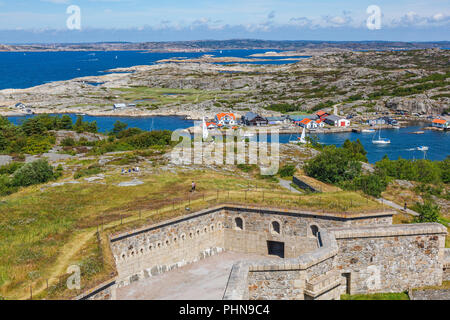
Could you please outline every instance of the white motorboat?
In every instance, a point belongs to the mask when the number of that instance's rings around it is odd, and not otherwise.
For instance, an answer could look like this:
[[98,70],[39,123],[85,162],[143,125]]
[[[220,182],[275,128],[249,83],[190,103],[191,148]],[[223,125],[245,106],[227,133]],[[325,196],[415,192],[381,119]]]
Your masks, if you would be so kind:
[[373,133],[376,131],[373,129],[363,129],[362,128],[361,133]]
[[429,147],[427,146],[421,146],[417,147],[417,150],[422,151],[428,151],[429,149]]

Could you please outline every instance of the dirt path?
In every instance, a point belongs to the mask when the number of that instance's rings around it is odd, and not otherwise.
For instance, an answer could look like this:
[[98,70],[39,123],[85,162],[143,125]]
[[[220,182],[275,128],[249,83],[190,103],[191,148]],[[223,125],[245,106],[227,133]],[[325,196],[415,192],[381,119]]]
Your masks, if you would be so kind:
[[[87,231],[77,235],[69,242],[62,247],[60,251],[61,253],[58,257],[54,265],[50,268],[50,272],[46,276],[49,280],[49,286],[57,282],[60,275],[65,274],[69,263],[73,256],[94,236],[96,231],[92,230],[93,231]],[[41,286],[33,288],[33,295],[37,295],[46,289],[46,284],[42,284]],[[19,300],[24,300],[29,298],[29,294],[19,297]]]

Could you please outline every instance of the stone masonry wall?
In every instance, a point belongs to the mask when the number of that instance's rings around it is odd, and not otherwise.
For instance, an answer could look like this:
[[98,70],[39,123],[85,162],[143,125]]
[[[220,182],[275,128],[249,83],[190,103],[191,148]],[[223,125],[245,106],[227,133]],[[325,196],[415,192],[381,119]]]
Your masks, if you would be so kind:
[[342,273],[350,273],[351,285],[350,294],[377,292],[400,292],[412,288],[441,284],[443,275],[443,259],[446,229],[440,224],[417,225],[395,225],[387,227],[369,227],[332,231],[336,238],[339,249],[336,267]]
[[154,226],[147,230],[142,230],[132,235],[124,235],[111,239],[111,246],[114,256],[118,273],[118,286],[120,287],[141,279],[150,277],[182,266],[221,252],[224,247],[223,224],[223,211],[219,210],[205,214],[193,215]]

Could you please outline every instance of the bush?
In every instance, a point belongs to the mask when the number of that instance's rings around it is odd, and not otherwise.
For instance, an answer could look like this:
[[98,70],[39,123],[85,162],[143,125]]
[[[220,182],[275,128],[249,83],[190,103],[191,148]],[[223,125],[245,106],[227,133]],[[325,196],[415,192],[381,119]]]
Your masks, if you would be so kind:
[[4,196],[9,195],[16,192],[18,189],[18,187],[13,186],[9,177],[5,175],[0,175],[0,196]]
[[294,174],[296,170],[296,167],[293,165],[291,165],[287,164],[289,165],[284,165],[279,171],[280,178],[281,177],[292,177]]
[[303,169],[307,175],[326,183],[331,183],[333,184],[353,179],[361,174],[361,163],[353,158],[351,154],[349,154],[347,150],[333,146],[326,146],[321,153],[314,158],[307,161]]
[[362,190],[366,194],[374,197],[379,198],[386,189],[388,184],[386,177],[379,174],[370,174],[368,175],[363,175],[359,176],[352,180],[341,184],[344,189],[357,190]]
[[24,186],[28,186],[47,182],[51,180],[55,177],[53,169],[51,165],[45,160],[38,160],[31,163],[26,164],[16,171],[12,179],[12,185],[17,187]]
[[414,221],[419,223],[432,222],[437,222],[439,218],[439,212],[440,214],[439,206],[435,204],[430,201],[428,201],[423,204],[417,203],[414,205],[413,209],[419,213],[419,216],[414,219]]
[[68,147],[72,147],[76,145],[76,141],[71,137],[68,137],[64,138],[61,142],[61,146]]
[[10,175],[14,173],[24,165],[24,163],[14,161],[8,164],[4,165],[0,167],[0,175]]

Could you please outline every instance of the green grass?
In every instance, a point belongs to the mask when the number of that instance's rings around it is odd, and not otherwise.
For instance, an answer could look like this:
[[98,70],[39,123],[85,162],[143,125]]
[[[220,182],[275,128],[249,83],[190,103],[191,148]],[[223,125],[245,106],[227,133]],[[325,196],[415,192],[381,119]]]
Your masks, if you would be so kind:
[[[208,100],[213,100],[216,98],[224,98],[224,96],[230,95],[230,92],[224,91],[210,91],[191,89],[180,89],[160,88],[138,87],[134,87],[130,88],[116,88],[115,90],[122,92],[121,97],[128,102],[139,100],[149,99],[148,103],[142,102],[145,106],[150,104],[153,106],[180,103],[199,103]],[[239,92],[237,91],[233,91],[233,95]]]
[[341,300],[409,300],[409,295],[405,292],[401,292],[403,293],[385,293],[365,294],[349,295],[347,294],[341,295]]

